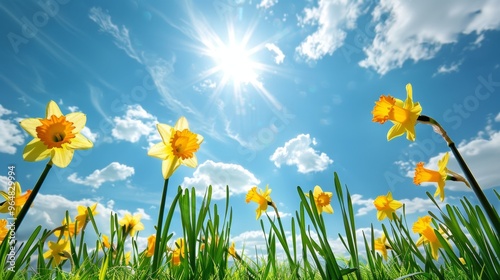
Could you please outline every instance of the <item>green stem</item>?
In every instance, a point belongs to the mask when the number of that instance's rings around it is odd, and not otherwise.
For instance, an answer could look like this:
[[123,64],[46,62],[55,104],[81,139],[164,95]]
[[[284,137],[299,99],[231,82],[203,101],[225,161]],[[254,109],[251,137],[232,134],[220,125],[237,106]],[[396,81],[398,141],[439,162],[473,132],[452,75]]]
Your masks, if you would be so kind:
[[471,187],[487,214],[498,236],[500,236],[500,221],[498,216],[495,212],[491,205],[488,201],[484,193],[475,179],[473,175],[453,142],[448,144],[449,147],[452,151],[461,168],[465,174],[466,177],[469,182]]
[[160,245],[161,236],[160,235],[162,231],[163,217],[164,210],[166,201],[166,197],[167,193],[169,178],[165,179],[162,196],[160,207],[158,220],[156,232],[155,247],[153,258],[152,271],[153,275],[152,276],[153,280],[155,278],[158,271],[159,260],[161,256],[160,255],[161,252]]
[[52,166],[52,161],[49,161],[46,166],[44,170],[40,176],[38,180],[26,202],[22,208],[18,216],[16,217],[15,226],[14,231],[15,229],[16,233],[21,224],[35,198],[43,183],[48,173]]

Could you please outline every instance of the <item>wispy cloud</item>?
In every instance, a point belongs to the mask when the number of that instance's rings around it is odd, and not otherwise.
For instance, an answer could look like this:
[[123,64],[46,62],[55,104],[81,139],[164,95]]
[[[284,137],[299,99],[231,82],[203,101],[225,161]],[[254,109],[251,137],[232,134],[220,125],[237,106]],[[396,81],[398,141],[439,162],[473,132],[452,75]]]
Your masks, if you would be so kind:
[[463,62],[463,60],[459,60],[461,61],[450,63],[452,64],[446,65],[444,64],[438,67],[437,71],[433,74],[433,77],[438,75],[441,74],[445,74],[459,71],[459,68]]
[[224,163],[207,160],[198,166],[194,172],[192,177],[185,177],[182,184],[184,186],[195,187],[197,195],[201,197],[205,194],[208,186],[212,185],[212,199],[224,199],[226,196],[226,186],[230,186],[229,191],[231,196],[246,193],[251,187],[260,183],[260,180],[257,179],[254,174],[237,164]]
[[96,170],[92,173],[84,178],[78,178],[77,173],[72,173],[68,178],[69,181],[73,183],[78,184],[89,186],[96,189],[100,187],[103,183],[110,182],[121,181],[125,180],[134,174],[135,171],[134,168],[117,162],[112,162],[107,166],[102,169]]
[[125,26],[119,27],[111,21],[111,16],[105,12],[99,7],[94,7],[90,9],[89,18],[96,23],[100,27],[100,31],[110,34],[114,38],[114,42],[116,46],[126,52],[127,55],[132,58],[141,63],[141,59],[139,55],[132,45],[129,35],[129,31]]
[[282,147],[277,148],[270,158],[274,163],[276,167],[280,168],[282,164],[297,166],[298,172],[301,173],[306,173],[322,171],[326,169],[329,164],[333,163],[326,153],[321,153],[312,147],[317,144],[315,138],[311,138],[309,134],[301,134],[290,140]]

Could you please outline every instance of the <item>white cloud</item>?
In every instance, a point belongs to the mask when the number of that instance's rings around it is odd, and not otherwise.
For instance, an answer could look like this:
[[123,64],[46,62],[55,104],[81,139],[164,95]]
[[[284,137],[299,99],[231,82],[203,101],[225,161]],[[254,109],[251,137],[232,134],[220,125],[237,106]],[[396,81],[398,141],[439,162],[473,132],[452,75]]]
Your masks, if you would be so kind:
[[112,135],[115,139],[122,140],[134,143],[140,140],[142,136],[148,136],[155,132],[155,124],[157,123],[157,119],[153,116],[144,110],[140,105],[136,104],[137,105],[129,105],[125,114],[121,117],[115,117],[113,123],[114,121],[115,126],[112,130]]
[[95,143],[96,139],[97,139],[98,135],[97,133],[93,133],[89,128],[85,126],[81,131],[81,135],[82,134],[86,137],[91,141]]
[[375,207],[373,203],[375,199],[368,198],[370,199],[362,199],[362,195],[358,194],[354,194],[352,195],[351,196],[352,204],[354,205],[358,205],[362,206],[357,211],[356,216],[362,216],[373,210],[375,210]]
[[254,174],[242,167],[241,165],[217,162],[207,160],[198,166],[194,172],[192,177],[185,177],[181,185],[188,188],[195,187],[198,196],[203,196],[205,193],[209,185],[212,185],[212,199],[224,199],[226,196],[226,185],[230,186],[229,187],[230,196],[246,193],[251,187],[260,183],[260,180],[257,179]]
[[353,1],[331,0],[319,0],[318,6],[313,8],[308,8],[304,9],[304,16],[299,18],[299,24],[304,25],[309,24],[318,26],[317,30],[306,38],[296,49],[299,55],[306,57],[309,60],[316,60],[321,58],[327,54],[331,54],[337,49],[342,46],[346,37],[346,30],[351,30],[355,28],[357,18],[364,12],[362,7],[363,1],[359,0]]
[[301,134],[290,140],[282,147],[277,148],[270,158],[274,163],[276,167],[280,168],[283,163],[287,165],[296,165],[299,173],[305,173],[321,171],[325,170],[333,161],[324,153],[320,153],[312,148],[311,145],[317,145],[315,138],[311,139],[309,134]]
[[429,0],[423,1],[403,1],[381,0],[373,11],[373,20],[376,24],[375,28],[376,34],[372,44],[363,49],[367,57],[359,63],[361,67],[372,68],[382,75],[395,68],[401,68],[407,60],[419,61],[433,58],[443,45],[456,43],[461,35],[474,33],[480,38],[484,31],[498,29],[500,25],[500,17],[496,16],[500,13],[500,6],[497,1],[493,0],[470,1],[466,0],[448,1],[441,1],[438,6],[434,1]]
[[256,8],[262,8],[267,9],[273,6],[278,3],[278,0],[262,0],[261,3],[257,4]]
[[270,43],[265,44],[265,46],[268,50],[274,52],[275,54],[275,62],[276,64],[280,64],[283,63],[285,56],[281,50],[277,45]]
[[128,29],[124,25],[120,28],[115,24],[111,20],[111,16],[105,12],[99,7],[94,7],[90,9],[89,16],[91,20],[98,24],[100,28],[100,30],[109,34],[115,39],[115,45],[126,52],[128,56],[132,58],[141,63],[141,60],[138,55],[136,51],[133,47],[130,40],[129,33]]
[[[500,157],[500,131],[489,130],[485,133],[479,133],[479,136],[469,141],[464,141],[458,145],[458,149],[478,182],[482,189],[486,189],[500,186],[500,174],[498,168],[498,160]],[[472,191],[464,185],[466,184],[459,182],[446,181],[445,190],[462,191]],[[444,153],[441,153],[431,158],[424,165],[426,169],[437,170],[437,162],[443,157]],[[450,157],[447,168],[455,172],[464,176],[462,171],[450,150]],[[407,172],[407,176],[413,178],[414,174],[414,170]],[[431,186],[435,189],[435,184],[421,184],[424,186]]]
[[[17,150],[16,146],[24,144],[24,137],[21,131],[18,127],[18,124],[13,121],[14,120],[0,118],[0,153],[15,154]],[[5,115],[9,115],[15,113],[5,108],[0,104],[0,117],[3,117]]]
[[452,63],[449,65],[444,65],[444,64],[439,67],[438,66],[437,72],[432,75],[435,76],[439,74],[445,74],[459,71],[459,67],[462,63],[464,61],[459,61],[457,62]]
[[69,181],[74,183],[79,184],[90,186],[94,188],[98,188],[106,182],[110,182],[121,181],[126,179],[134,174],[134,168],[117,162],[112,162],[107,166],[100,170],[96,170],[92,173],[83,179],[77,177],[77,173],[72,173],[68,178]]
[[71,112],[77,112],[79,110],[78,106],[68,106],[68,110]]
[[493,119],[497,122],[500,122],[500,113],[498,113],[498,115]]

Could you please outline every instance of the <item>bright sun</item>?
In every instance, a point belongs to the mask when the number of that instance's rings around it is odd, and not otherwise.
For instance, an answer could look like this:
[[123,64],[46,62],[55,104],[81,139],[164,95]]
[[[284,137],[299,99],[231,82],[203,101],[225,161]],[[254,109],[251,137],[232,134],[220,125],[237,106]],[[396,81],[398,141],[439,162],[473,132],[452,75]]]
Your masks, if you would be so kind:
[[222,45],[214,51],[213,58],[217,65],[218,71],[223,72],[223,82],[232,81],[235,85],[251,83],[255,82],[257,78],[256,70],[257,64],[251,60],[250,53],[243,46],[235,44]]

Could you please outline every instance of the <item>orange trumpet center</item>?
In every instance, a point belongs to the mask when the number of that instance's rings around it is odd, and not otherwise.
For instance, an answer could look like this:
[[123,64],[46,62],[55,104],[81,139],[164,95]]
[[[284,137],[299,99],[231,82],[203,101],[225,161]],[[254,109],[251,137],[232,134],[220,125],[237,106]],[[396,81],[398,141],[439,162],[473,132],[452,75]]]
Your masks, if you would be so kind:
[[55,117],[57,116],[53,115],[48,119],[40,119],[41,125],[36,128],[37,136],[47,147],[48,149],[55,148],[61,148],[63,144],[67,143],[71,143],[71,139],[75,138],[75,135],[72,130],[76,128],[72,122],[67,121],[65,116]]

